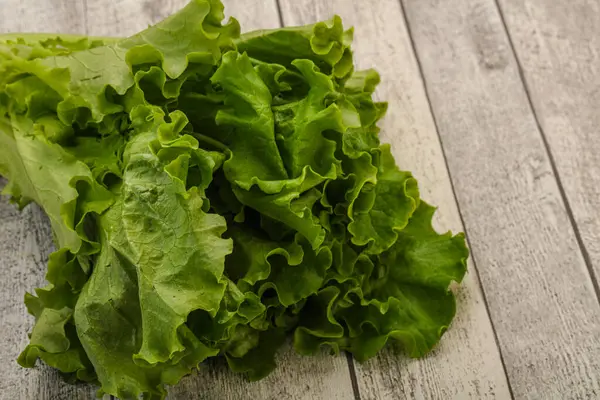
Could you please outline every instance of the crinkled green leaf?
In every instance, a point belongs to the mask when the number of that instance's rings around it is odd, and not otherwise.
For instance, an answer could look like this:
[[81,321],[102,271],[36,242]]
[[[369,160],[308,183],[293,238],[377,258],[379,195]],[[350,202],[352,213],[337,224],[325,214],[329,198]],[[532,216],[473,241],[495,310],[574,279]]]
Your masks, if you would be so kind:
[[17,360],[25,367],[33,367],[39,359],[63,372],[66,378],[99,383],[101,392],[125,399],[163,399],[167,389],[210,357],[223,357],[233,371],[244,373],[252,380],[263,378],[276,367],[277,351],[291,335],[297,352],[310,356],[326,346],[334,353],[349,351],[360,361],[371,358],[389,342],[399,343],[410,357],[421,357],[435,346],[452,321],[456,306],[450,284],[463,280],[468,254],[463,235],[437,234],[431,225],[434,209],[421,199],[415,178],[397,167],[388,145],[380,145],[378,123],[388,106],[372,99],[380,77],[374,70],[354,71],[351,50],[352,30],[344,30],[339,17],[308,26],[251,32],[240,36],[237,20],[222,25],[223,6],[219,0],[193,0],[179,12],[129,38],[95,38],[73,35],[33,34],[0,35],[0,174],[10,179],[4,190],[21,208],[33,200],[49,215],[58,250],[50,255],[45,286],[24,297],[28,310],[36,319],[28,345]]
[[[359,361],[373,357],[391,338],[399,341],[411,357],[421,357],[433,348],[448,327],[455,314],[455,301],[453,293],[448,289],[452,281],[460,282],[465,274],[468,254],[463,235],[437,234],[431,225],[434,208],[422,201],[405,228],[400,232],[398,240],[394,246],[379,256],[375,264],[361,271],[355,263],[354,276],[359,279],[338,278],[346,292],[346,296],[342,297],[335,291],[321,292],[315,300],[309,299],[309,304],[320,301],[320,314],[314,307],[303,310],[309,313],[301,322],[301,327],[296,332],[295,344],[299,352],[313,353],[323,344],[350,350]],[[343,333],[339,328],[341,321],[349,328]],[[354,256],[350,255],[350,260],[357,261]],[[340,257],[338,263],[344,262]]]
[[119,46],[131,50],[126,54],[129,64],[148,64],[156,62],[160,62],[162,68],[170,78],[177,78],[185,71],[189,63],[215,64],[219,61],[223,48],[233,47],[232,40],[239,35],[239,24],[233,19],[226,25],[222,26],[221,22],[224,16],[222,3],[218,0],[193,0],[180,11],[162,21],[156,25],[120,42]]
[[77,379],[87,381],[96,381],[95,373],[86,353],[80,342],[72,322],[73,310],[69,308],[55,309],[48,308],[41,310],[41,306],[32,304],[38,301],[34,298],[30,297],[25,299],[29,309],[40,307],[35,326],[31,334],[30,343],[19,357],[18,361],[22,366],[32,368],[38,358],[42,359],[45,363]]
[[[146,342],[144,320],[148,315],[144,316],[143,303],[144,299],[140,284],[144,279],[134,265],[111,245],[109,240],[106,236],[102,241],[103,246],[91,278],[86,285],[77,304],[75,311],[75,321],[81,341],[98,375],[103,391],[124,399],[135,398],[144,393],[150,394],[150,398],[159,398],[165,394],[164,384],[174,384],[207,357],[214,355],[218,352],[204,345],[183,325],[177,327],[177,341],[182,344],[182,349],[177,353],[178,362],[156,362],[151,365],[138,363],[133,356]],[[120,216],[112,214],[115,208],[102,218],[101,225],[110,236]],[[153,318],[161,318],[161,315],[153,315]]]
[[252,57],[262,61],[290,66],[294,60],[303,59],[313,60],[326,73],[333,73],[336,78],[345,78],[353,70],[352,54],[350,48],[353,36],[353,29],[344,31],[340,17],[336,16],[331,20],[301,27],[290,27],[267,30],[260,30],[242,35],[240,39],[236,40],[236,44],[240,52],[246,52]]
[[59,246],[69,248],[73,253],[90,250],[84,244],[93,245],[92,240],[78,231],[86,216],[90,212],[100,213],[107,209],[113,201],[111,193],[95,181],[89,168],[81,161],[72,156],[60,146],[50,142],[38,131],[30,120],[22,116],[14,116],[10,122],[6,121],[5,126],[0,133],[0,161],[1,165],[0,169],[10,180],[4,191],[23,205],[30,201],[40,204],[49,217]]
[[275,139],[273,113],[271,109],[272,98],[268,88],[254,69],[247,56],[232,51],[225,54],[221,65],[210,80],[221,87],[225,94],[224,108],[217,113],[215,118],[218,125],[229,128],[219,132],[219,136],[212,136],[217,140],[227,146],[231,152],[230,158],[225,162],[224,169],[228,180],[245,189],[249,189],[253,184],[261,181],[282,180],[288,178]]
[[364,185],[354,204],[350,217],[352,221],[348,226],[348,231],[353,235],[352,242],[358,246],[368,245],[367,252],[378,254],[392,246],[398,239],[398,232],[405,228],[409,219],[419,204],[419,194],[416,181],[409,172],[400,171],[396,165],[388,147],[384,146],[375,155],[378,159],[377,183]]
[[[220,238],[226,227],[223,217],[213,214],[207,214],[202,211],[202,199],[194,188],[186,192],[183,183],[169,174],[156,156],[150,152],[148,135],[140,134],[133,139],[125,157],[128,161],[123,179],[122,193],[123,201],[120,217],[123,231],[117,239],[110,239],[137,268],[141,308],[142,312],[144,341],[137,357],[151,364],[166,361],[176,353],[185,349],[178,339],[178,331],[190,312],[197,309],[207,310],[212,316],[217,313],[225,287],[222,281],[225,256],[231,252],[231,241]],[[148,149],[144,151],[137,147],[145,145]]]

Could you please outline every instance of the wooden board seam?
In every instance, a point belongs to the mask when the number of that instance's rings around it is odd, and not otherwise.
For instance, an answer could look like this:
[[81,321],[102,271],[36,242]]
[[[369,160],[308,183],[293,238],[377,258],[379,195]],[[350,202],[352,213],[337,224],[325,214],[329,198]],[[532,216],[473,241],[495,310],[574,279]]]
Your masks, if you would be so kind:
[[520,80],[521,80],[530,110],[533,116],[543,143],[544,149],[548,156],[552,172],[556,180],[559,192],[569,220],[572,226],[579,249],[582,255],[592,283],[597,300],[600,304],[600,277],[595,273],[589,253],[584,243],[570,203],[563,185],[561,177],[558,170],[554,156],[552,152],[545,132],[541,124],[532,100],[530,88],[524,73],[523,67],[506,22],[503,9],[498,0],[493,0],[496,6],[505,32],[507,36],[510,49],[513,54],[515,59]]
[[283,18],[282,8],[281,7],[280,0],[275,0],[276,8],[279,21],[279,27],[284,27],[285,25]]
[[461,205],[456,195],[456,191],[451,171],[449,166],[445,149],[441,137],[437,119],[432,106],[426,79],[413,37],[410,21],[407,16],[404,4],[404,0],[398,0],[403,17],[408,33],[412,49],[418,68],[421,78],[425,95],[435,128],[446,168],[450,179],[450,185],[457,207],[460,220],[464,230],[465,237],[470,253],[473,269],[471,273],[475,274],[482,292],[482,297],[489,320],[492,327],[494,340],[499,352],[504,374],[507,382],[510,395],[512,400],[515,399],[508,373],[505,360],[496,330],[495,324],[491,316],[490,310],[483,283],[478,272],[476,256],[473,252],[468,233],[461,208]]
[[354,397],[355,400],[361,400],[360,387],[358,381],[354,360],[354,359],[351,353],[347,352],[346,353],[346,357],[349,369],[349,372],[351,380]]

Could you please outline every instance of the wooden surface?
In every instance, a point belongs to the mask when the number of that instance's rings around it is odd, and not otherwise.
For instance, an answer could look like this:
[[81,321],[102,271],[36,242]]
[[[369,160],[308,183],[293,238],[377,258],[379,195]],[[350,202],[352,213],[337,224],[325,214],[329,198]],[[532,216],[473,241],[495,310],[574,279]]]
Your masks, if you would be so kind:
[[[437,214],[437,227],[439,231],[452,230],[456,232],[463,230],[434,122],[430,111],[409,35],[404,23],[401,6],[397,0],[384,0],[373,2],[350,2],[343,0],[288,0],[281,2],[284,24],[289,25],[305,24],[328,18],[335,13],[339,14],[347,25],[355,26],[355,54],[358,68],[376,68],[382,76],[382,83],[377,93],[378,98],[389,101],[390,106],[382,126],[382,140],[392,144],[394,155],[401,168],[413,171],[419,182],[423,197],[440,208]],[[467,277],[459,292],[459,314],[452,327],[444,337],[440,347],[426,360],[411,360],[387,351],[365,365],[355,364],[360,391],[364,399],[391,399],[474,398],[509,397],[509,392],[500,357],[479,285],[476,270],[471,262]]]
[[[495,3],[487,0],[466,0],[447,2],[432,0],[405,0],[404,5],[451,174],[470,241],[473,259],[478,268],[513,393],[516,398],[593,398],[599,396],[598,375],[600,368],[600,307],[546,151],[519,74],[516,61]],[[547,1],[548,8],[557,2]]]
[[535,115],[552,153],[556,169],[570,206],[570,212],[575,220],[581,246],[587,258],[588,268],[593,269],[597,295],[600,276],[600,219],[597,212],[600,207],[600,142],[598,138],[600,93],[600,70],[596,67],[600,61],[600,1],[577,1],[572,4],[547,0],[501,0],[500,4],[508,30],[518,57]]
[[[383,139],[391,144],[401,168],[413,170],[425,197],[440,208],[435,222],[439,230],[466,230],[472,254],[469,272],[458,293],[458,316],[434,353],[423,360],[410,360],[389,351],[362,365],[337,357],[303,358],[288,350],[280,358],[280,368],[265,381],[249,384],[220,365],[211,365],[170,390],[170,399],[484,399],[600,399],[600,307],[596,280],[600,273],[600,136],[597,132],[600,121],[600,74],[597,67],[600,50],[600,3],[596,1],[516,0],[390,0],[280,0],[225,0],[227,14],[239,19],[244,30],[310,23],[339,13],[347,25],[355,25],[355,51],[359,68],[376,67],[384,80],[376,96],[391,103],[383,127]],[[52,249],[50,229],[38,207],[28,207],[21,215],[3,198],[0,209],[0,322],[6,333],[0,343],[0,399],[92,399],[93,387],[64,385],[51,369],[22,370],[13,360],[25,344],[32,323],[21,300],[24,292],[42,284],[47,254]],[[0,0],[0,32],[47,31],[101,35],[128,35],[182,7],[186,0]]]

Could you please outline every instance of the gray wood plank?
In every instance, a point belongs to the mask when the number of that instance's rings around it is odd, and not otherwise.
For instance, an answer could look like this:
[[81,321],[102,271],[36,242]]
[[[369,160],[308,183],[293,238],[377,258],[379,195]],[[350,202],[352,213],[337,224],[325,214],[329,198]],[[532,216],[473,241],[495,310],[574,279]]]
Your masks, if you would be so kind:
[[597,295],[600,295],[600,219],[597,214],[600,207],[600,138],[598,131],[600,116],[597,109],[600,102],[600,72],[597,67],[600,60],[600,4],[596,1],[558,2],[550,0],[503,0],[499,2],[520,63],[536,116],[550,148],[562,184],[579,231],[582,246],[587,253],[589,266],[594,272]]
[[206,400],[221,399],[234,400],[245,399],[278,400],[345,400],[354,398],[353,390],[346,358],[342,356],[335,357],[325,354],[319,356],[303,357],[296,354],[289,343],[280,353],[278,357],[278,367],[273,373],[263,380],[256,382],[248,382],[242,375],[232,373],[224,362],[211,363],[185,379],[177,387],[173,387],[169,392],[169,400],[186,400],[191,399]]
[[227,16],[234,16],[240,23],[242,32],[246,32],[261,29],[270,29],[280,27],[280,19],[276,0],[223,0],[225,7],[225,12]]
[[[308,23],[329,18],[335,13],[341,15],[346,25],[355,27],[355,55],[359,68],[375,67],[382,74],[382,83],[377,93],[379,98],[390,102],[389,111],[383,122],[382,139],[390,143],[401,168],[412,170],[419,181],[424,198],[439,206],[436,224],[440,231],[459,231],[463,230],[438,138],[408,34],[404,22],[399,2],[395,0],[375,0],[362,2],[334,1],[289,0],[281,2],[285,25]],[[431,356],[422,360],[413,360],[385,351],[375,359],[362,365],[355,365],[362,399],[501,398],[511,397],[474,266],[471,264],[466,278],[458,293],[458,312],[456,320]]]
[[[169,390],[169,399],[230,399],[235,400],[244,398],[263,399],[321,399],[325,400],[348,399],[354,397],[346,358],[325,355],[318,357],[302,357],[294,353],[288,346],[279,357],[278,368],[267,379],[253,383],[248,383],[242,375],[232,373],[223,363],[210,363]],[[97,0],[88,3],[87,10],[88,32],[92,35],[110,35],[121,36],[131,34],[147,25],[158,21],[186,4],[187,0],[175,0],[169,1],[153,0],[142,3],[136,0],[126,0],[115,3],[109,0]],[[280,25],[275,1],[251,0],[225,0],[225,13],[239,20],[243,31],[264,28],[274,28]]]
[[[47,400],[95,398],[96,387],[89,385],[81,385],[75,386],[64,383],[56,371],[42,364],[34,370],[23,369],[16,362],[16,358],[28,342],[27,333],[31,331],[34,322],[33,317],[29,316],[23,302],[24,293],[46,284],[44,279],[48,255],[53,251],[51,230],[43,212],[35,205],[29,206],[21,214],[4,196],[0,201],[0,269],[2,276],[0,283],[0,325],[5,330],[0,345],[0,397],[7,399],[42,399]],[[83,8],[82,3],[71,3],[59,0],[38,1],[34,2],[23,0],[1,0],[0,5],[0,33],[17,32],[51,32],[80,33],[84,31]],[[0,187],[5,186],[2,180]]]
[[[159,1],[153,0],[146,1],[132,0],[121,0],[115,1],[101,0],[87,1],[86,12],[87,29],[90,34],[100,36],[125,36],[136,33],[151,24],[157,23],[165,17],[186,5],[189,0],[163,0]],[[224,0],[226,17],[233,16],[241,23],[242,32],[257,29],[275,28],[279,26],[279,19],[275,0],[270,1],[256,0]]]
[[83,1],[70,2],[63,0],[0,0],[0,33],[17,32],[44,32],[81,33],[85,32],[85,22],[83,18]]
[[598,374],[600,367],[600,309],[588,271],[581,253],[521,80],[515,59],[494,0],[464,0],[449,2],[434,0],[403,0],[409,26],[423,71],[427,88],[466,227],[470,235],[473,257],[477,264],[515,398],[550,399],[597,398],[600,394]]

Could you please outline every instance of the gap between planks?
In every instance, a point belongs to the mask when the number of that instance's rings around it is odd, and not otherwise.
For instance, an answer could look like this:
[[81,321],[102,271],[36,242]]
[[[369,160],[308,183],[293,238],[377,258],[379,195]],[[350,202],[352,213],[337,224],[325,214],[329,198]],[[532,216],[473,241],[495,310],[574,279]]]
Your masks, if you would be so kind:
[[[453,196],[457,204],[457,208],[461,223],[465,230],[465,236],[469,249],[472,248],[468,230],[467,230],[462,211],[456,195],[456,189],[452,177],[452,173],[449,167],[447,155],[442,143],[442,139],[440,135],[437,119],[434,113],[422,66],[417,54],[415,43],[412,34],[411,27],[406,14],[402,0],[397,0],[402,11],[403,19],[408,31],[412,49],[416,62],[418,66],[419,74],[423,84],[423,90],[425,94],[429,108],[435,127],[436,132],[443,157],[445,166],[449,176]],[[508,381],[508,374],[505,360],[500,349],[500,345],[494,321],[490,318],[495,344],[498,349],[504,375]],[[484,290],[482,290],[482,296],[488,316],[491,315],[488,301]],[[483,284],[479,273],[476,273],[478,285],[483,288]],[[515,398],[509,381],[508,388],[511,400]],[[472,262],[476,272],[478,269],[476,259],[472,256]]]
[[517,68],[515,56],[507,47],[508,36],[493,0],[460,0],[450,4],[432,0],[403,0],[408,20],[414,23],[413,35],[442,141],[467,226],[470,232],[474,259],[478,260],[481,280],[485,289],[515,398],[587,398],[598,394],[598,382],[593,372],[598,369],[599,348],[597,338],[600,324],[597,298],[569,216],[539,130]]
[[560,173],[558,169],[556,161],[548,140],[547,134],[542,126],[538,113],[532,99],[531,89],[526,78],[523,66],[516,48],[505,18],[503,9],[498,0],[494,0],[510,45],[511,50],[514,55],[522,84],[532,113],[535,119],[537,127],[544,145],[545,150],[548,156],[553,173],[556,178],[560,194],[575,235],[579,247],[587,267],[598,302],[600,303],[600,278],[594,269],[593,263],[589,252],[582,237],[580,229],[574,214],[572,206],[566,193]]
[[[403,18],[399,4],[395,1],[367,1],[360,4],[340,1],[282,1],[284,20],[290,25],[309,23],[329,18],[335,13],[341,14],[346,25],[354,25],[356,41],[355,52],[358,64],[364,67],[367,61],[382,73],[382,84],[378,92],[391,102],[389,112],[383,122],[383,140],[392,142],[396,158],[404,168],[410,167],[419,179],[423,192],[441,206],[437,222],[446,228],[461,230],[461,223],[440,145],[408,35],[402,24]],[[396,359],[387,352],[363,366],[357,364],[361,393],[368,398],[449,398],[511,397],[489,319],[477,280],[475,270],[472,266],[461,291],[471,295],[459,297],[457,318],[432,357],[418,361]],[[459,354],[459,348],[470,348],[469,356]]]

